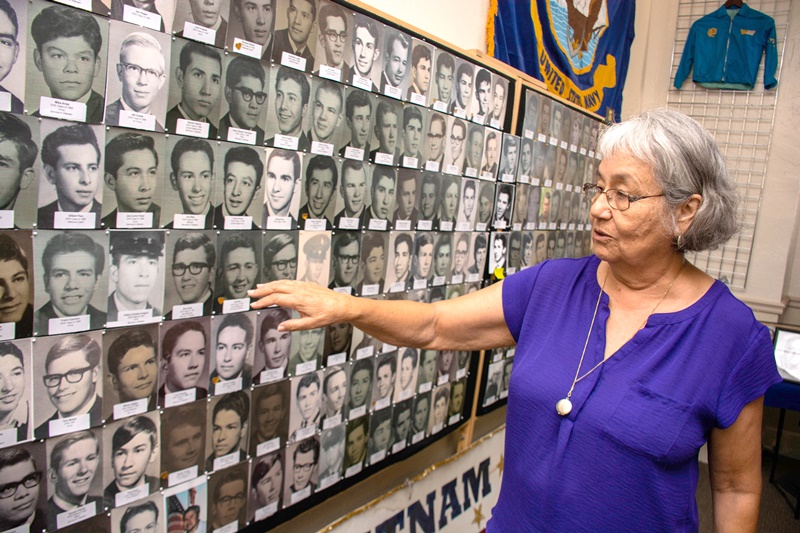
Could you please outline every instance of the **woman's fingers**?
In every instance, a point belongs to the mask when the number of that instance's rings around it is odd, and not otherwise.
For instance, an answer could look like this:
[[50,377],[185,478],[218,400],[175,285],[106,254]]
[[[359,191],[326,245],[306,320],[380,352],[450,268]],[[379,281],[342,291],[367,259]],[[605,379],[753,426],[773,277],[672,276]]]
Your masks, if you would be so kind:
[[271,306],[277,306],[296,310],[302,318],[288,321],[283,324],[285,330],[292,331],[316,328],[345,320],[344,313],[347,304],[343,301],[348,297],[313,283],[292,281],[287,280],[262,284],[248,293],[252,298],[260,298],[251,304],[252,309],[260,309]]

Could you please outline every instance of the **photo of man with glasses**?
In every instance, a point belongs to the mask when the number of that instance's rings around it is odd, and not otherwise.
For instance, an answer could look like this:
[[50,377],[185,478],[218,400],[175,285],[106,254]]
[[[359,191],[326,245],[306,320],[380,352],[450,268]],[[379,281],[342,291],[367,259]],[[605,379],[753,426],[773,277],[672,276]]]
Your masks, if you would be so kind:
[[[224,140],[239,142],[244,142],[242,139],[253,140],[248,144],[263,145],[265,137],[264,125],[265,117],[262,119],[261,111],[264,107],[268,96],[265,90],[267,78],[264,69],[258,60],[242,56],[233,56],[229,61],[226,69],[224,95],[229,110],[219,121],[219,137]],[[252,132],[256,134],[247,136],[245,132]],[[235,130],[247,130],[240,132]]]
[[[100,343],[93,337],[99,337],[99,331],[88,334],[67,335],[53,338],[56,342],[48,349],[44,364],[44,374],[40,378],[47,396],[55,412],[35,429],[35,438],[39,439],[59,435],[80,429],[98,426],[102,423],[102,383],[100,366],[102,355]],[[37,419],[42,420],[47,411],[43,401],[44,395],[40,394],[36,397],[38,409]],[[72,419],[67,422],[62,419]]]
[[40,506],[40,493],[46,489],[41,483],[44,477],[43,467],[37,467],[37,460],[33,455],[39,455],[38,451],[44,452],[44,444],[32,443],[22,446],[0,449],[0,497],[0,530],[8,531],[27,524],[30,533],[43,531],[47,526],[44,511]]
[[316,484],[311,480],[317,478],[320,449],[320,445],[317,437],[311,437],[288,448],[292,456],[292,468],[290,472],[291,476],[286,476],[286,480],[287,488],[285,496],[285,500],[293,504],[304,499],[313,493],[316,489]]
[[[342,81],[342,75],[348,72],[350,68],[345,59],[349,34],[348,17],[340,6],[331,2],[323,2],[320,7],[318,20],[319,28],[319,43],[316,51],[317,69],[313,74],[318,75],[323,66],[338,70],[338,76],[323,76],[338,81]],[[335,72],[328,71],[328,74],[335,74]]]
[[[101,457],[101,443],[98,430],[85,430],[70,434],[60,439],[52,439],[47,442],[49,453],[48,476],[54,486],[54,490],[47,502],[47,530],[54,530],[58,528],[60,515],[79,508],[90,506],[85,514],[81,514],[81,519],[89,518],[103,511],[103,500],[99,492],[101,488],[95,486],[95,478],[100,479],[102,470]],[[99,494],[92,494],[96,489]]]
[[210,531],[214,531],[227,526],[226,530],[235,531],[242,529],[245,524],[245,520],[248,489],[248,462],[243,462],[212,475],[209,481],[210,496],[209,500],[212,516],[210,523]]
[[263,272],[265,282],[269,282],[284,279],[296,280],[298,255],[297,237],[295,232],[269,232],[264,237],[266,241],[264,246],[263,255]]
[[[210,316],[213,305],[213,281],[215,276],[216,254],[214,243],[208,234],[195,232],[174,232],[178,237],[174,244],[172,256],[171,272],[176,295],[181,302],[175,303],[174,307],[201,304],[200,314],[188,313],[192,316]],[[170,310],[165,316],[165,320],[172,320],[174,308],[170,306]],[[189,318],[182,314],[181,318]]]
[[352,295],[355,286],[358,272],[358,265],[360,257],[360,241],[358,232],[341,231],[336,233],[333,238],[331,275],[332,280],[328,288]]
[[[435,172],[444,170],[443,166],[445,153],[445,138],[447,131],[447,126],[445,116],[434,112],[430,117],[425,144],[425,168]],[[431,165],[437,168],[430,168]]]
[[112,37],[128,33],[119,47],[119,61],[115,67],[114,74],[109,68],[108,95],[112,94],[111,88],[116,86],[115,77],[121,85],[120,97],[105,108],[105,125],[110,126],[119,125],[150,129],[140,122],[132,122],[130,117],[124,117],[128,113],[134,113],[153,116],[153,131],[164,132],[163,126],[165,106],[157,99],[166,81],[167,64],[161,44],[154,35],[145,31],[127,32],[126,25],[112,21]]
[[448,149],[446,153],[445,161],[444,172],[449,174],[460,175],[463,163],[464,155],[464,142],[466,137],[467,129],[466,123],[459,118],[453,118],[448,141]]

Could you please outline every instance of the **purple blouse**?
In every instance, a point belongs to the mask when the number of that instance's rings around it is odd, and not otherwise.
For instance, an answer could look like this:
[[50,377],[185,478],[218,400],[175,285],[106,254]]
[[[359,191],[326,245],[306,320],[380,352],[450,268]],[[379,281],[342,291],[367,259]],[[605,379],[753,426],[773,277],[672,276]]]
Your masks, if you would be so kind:
[[[571,399],[574,409],[564,418],[555,413],[556,402],[566,396],[576,372],[600,289],[596,276],[599,260],[594,256],[546,262],[506,278],[503,289],[504,320],[518,343],[509,387],[504,477],[498,502],[486,530],[490,532],[531,531],[697,531],[698,519],[695,497],[698,474],[698,452],[714,427],[725,428],[734,423],[743,407],[780,381],[767,328],[757,322],[751,310],[732,295],[724,284],[718,281],[694,304],[679,312],[651,314],[646,326],[592,374],[577,383]],[[581,376],[604,358],[605,324],[609,316],[608,295],[603,294],[581,371]]]

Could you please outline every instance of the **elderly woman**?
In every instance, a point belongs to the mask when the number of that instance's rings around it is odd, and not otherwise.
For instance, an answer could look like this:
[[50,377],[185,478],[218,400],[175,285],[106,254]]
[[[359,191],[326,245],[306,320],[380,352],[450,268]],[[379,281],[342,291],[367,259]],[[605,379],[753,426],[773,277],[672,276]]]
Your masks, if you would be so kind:
[[312,328],[344,320],[392,345],[438,349],[482,349],[517,344],[508,400],[504,480],[488,531],[529,531],[541,526],[552,531],[692,531],[698,528],[695,494],[698,475],[698,450],[707,442],[717,530],[755,531],[759,509],[762,397],[767,387],[779,381],[768,332],[727,288],[684,260],[684,252],[715,248],[735,232],[736,194],[719,150],[711,136],[694,121],[674,111],[650,111],[606,130],[598,146],[603,157],[595,183],[582,186],[590,200],[594,256],[543,262],[476,293],[430,305],[351,298],[289,281],[265,285],[253,291],[258,307],[275,304],[299,309],[302,318],[283,323],[285,329]]

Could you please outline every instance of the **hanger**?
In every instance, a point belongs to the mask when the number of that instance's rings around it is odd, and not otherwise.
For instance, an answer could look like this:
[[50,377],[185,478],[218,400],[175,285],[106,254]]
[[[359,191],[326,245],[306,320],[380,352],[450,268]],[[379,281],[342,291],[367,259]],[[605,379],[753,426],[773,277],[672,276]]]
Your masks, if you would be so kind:
[[743,0],[727,0],[724,5],[725,9],[736,8],[741,8],[743,4]]

